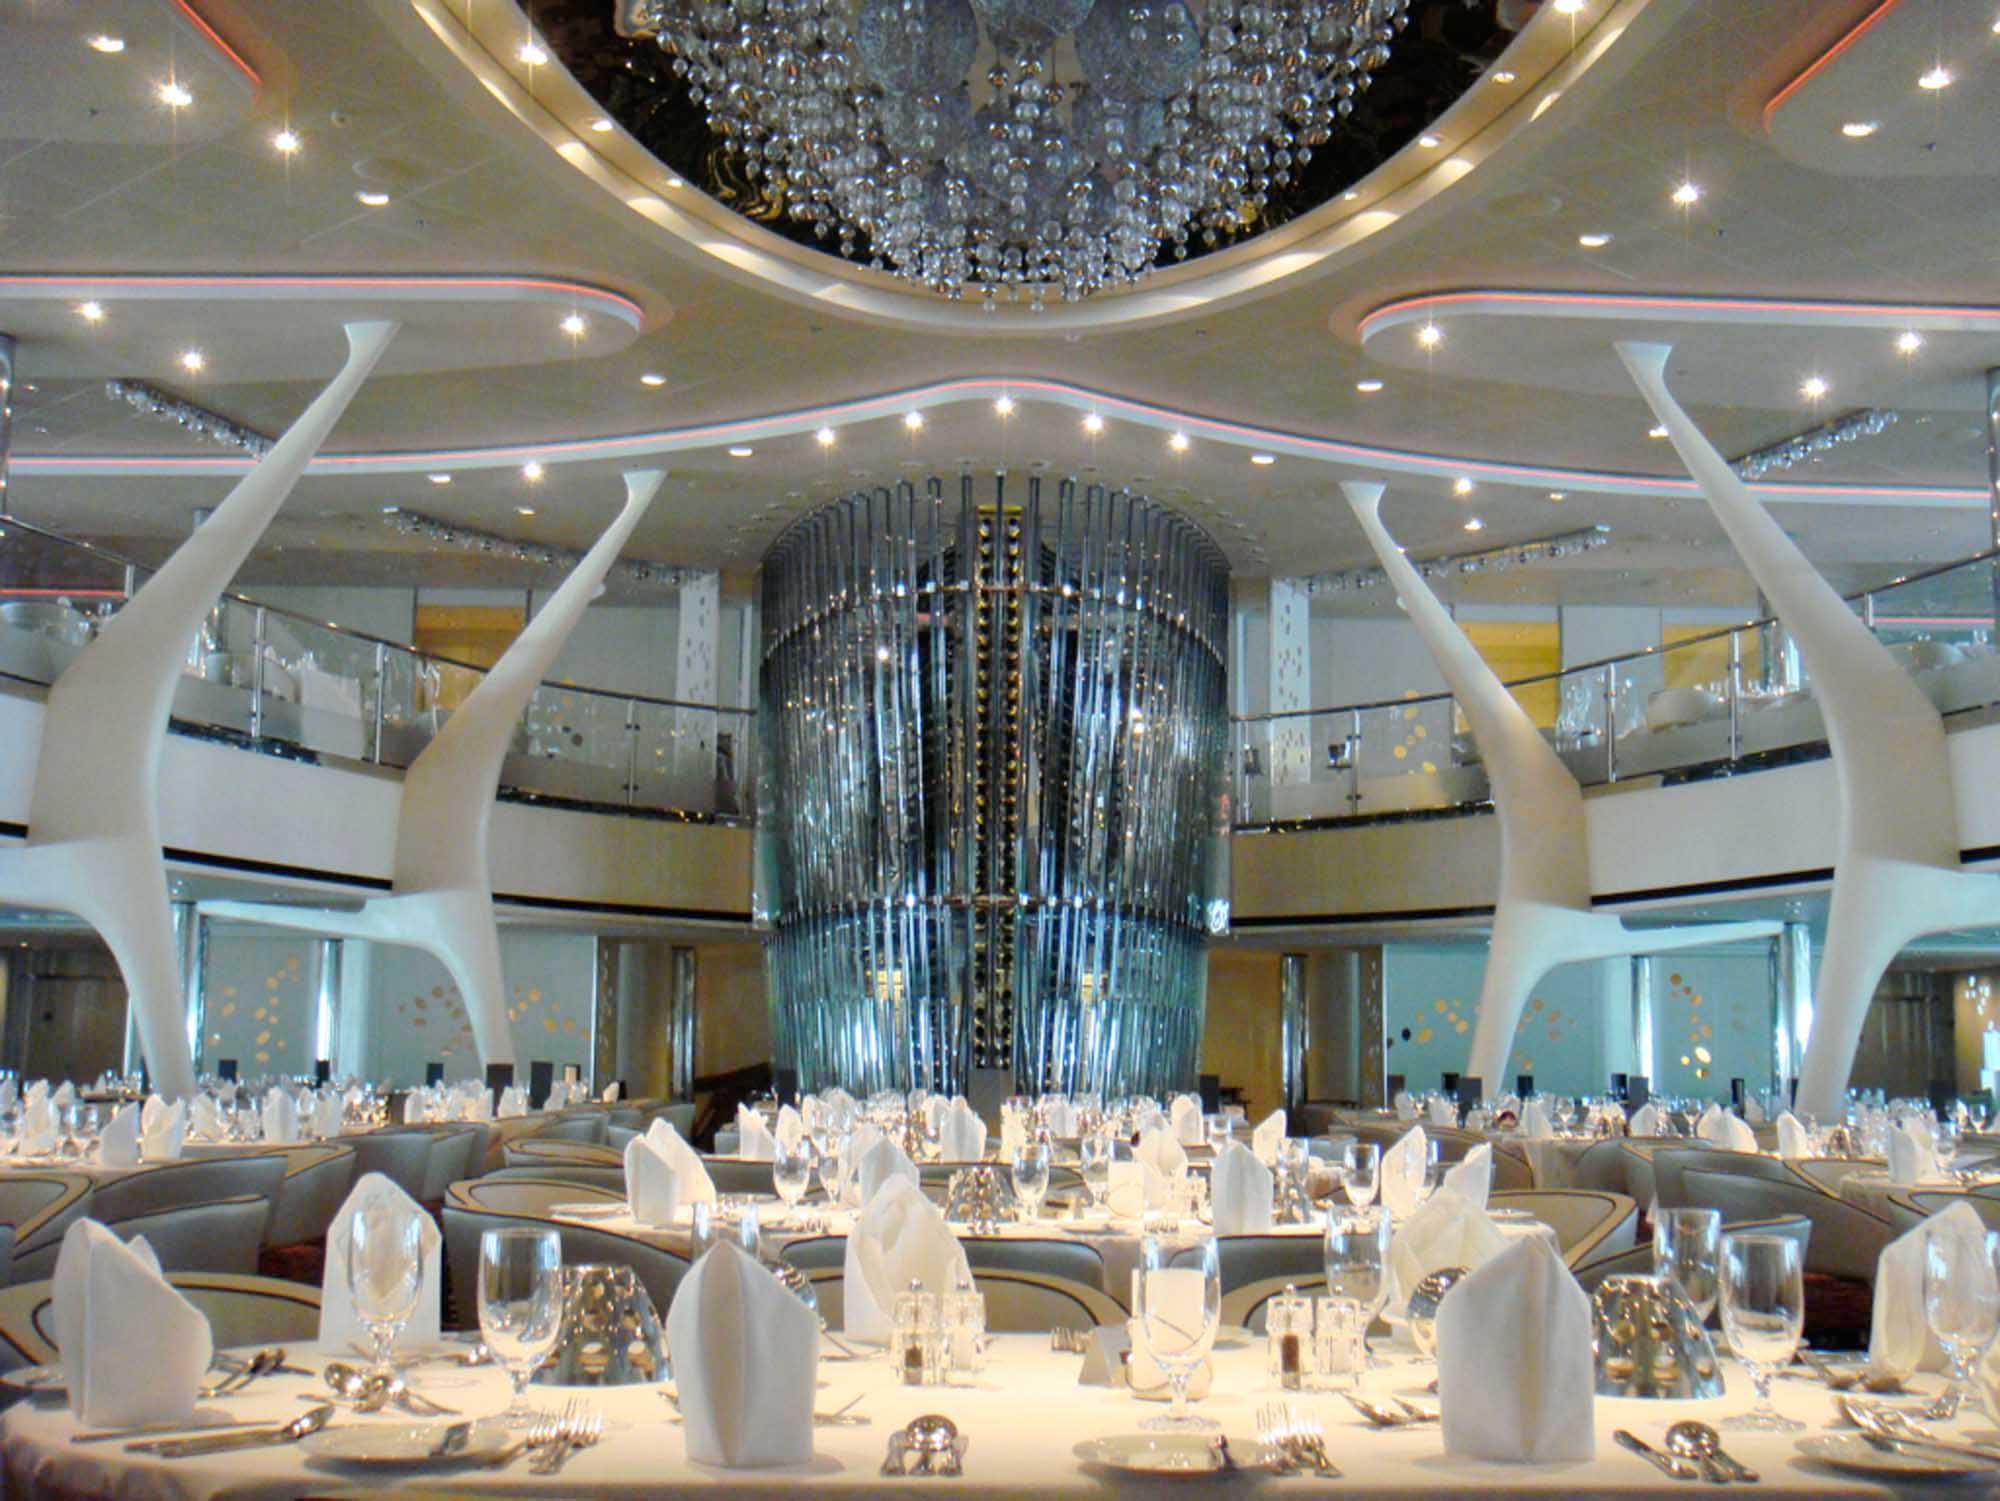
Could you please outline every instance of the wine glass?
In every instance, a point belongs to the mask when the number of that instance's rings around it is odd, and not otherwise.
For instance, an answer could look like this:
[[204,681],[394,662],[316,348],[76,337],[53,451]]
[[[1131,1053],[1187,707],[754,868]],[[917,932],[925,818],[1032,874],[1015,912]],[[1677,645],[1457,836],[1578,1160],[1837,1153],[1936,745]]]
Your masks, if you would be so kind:
[[1802,1429],[1805,1424],[1782,1416],[1771,1403],[1770,1391],[1773,1375],[1793,1358],[1804,1324],[1803,1262],[1798,1242],[1786,1236],[1731,1234],[1722,1238],[1720,1260],[1720,1301],[1723,1329],[1732,1351],[1750,1368],[1758,1404],[1752,1411],[1722,1420],[1724,1428],[1778,1432]]
[[845,1158],[849,1133],[829,1129],[824,1131],[816,1144],[819,1182],[822,1190],[831,1206],[838,1207],[842,1199]]
[[385,1377],[393,1375],[388,1357],[394,1338],[416,1309],[423,1273],[422,1217],[391,1204],[373,1203],[357,1208],[350,1216],[346,1276],[355,1313],[370,1335],[375,1372]]
[[1011,1171],[1012,1186],[1016,1195],[1026,1206],[1024,1220],[1039,1220],[1042,1202],[1049,1189],[1051,1152],[1049,1145],[1042,1141],[1029,1141],[1022,1144],[1014,1153]]
[[[1390,1292],[1390,1216],[1364,1209],[1345,1215],[1330,1213],[1322,1247],[1328,1295],[1349,1299],[1363,1307],[1371,1324],[1387,1303]],[[1366,1328],[1364,1324],[1363,1353],[1367,1357]]]
[[1217,1242],[1211,1234],[1193,1237],[1148,1235],[1142,1238],[1136,1310],[1138,1331],[1146,1350],[1167,1376],[1173,1400],[1171,1413],[1142,1421],[1140,1428],[1186,1432],[1214,1432],[1219,1425],[1187,1411],[1187,1386],[1220,1322],[1221,1280]]
[[1356,1141],[1347,1146],[1344,1159],[1344,1190],[1351,1206],[1364,1210],[1374,1202],[1378,1191],[1381,1150],[1378,1142]]
[[1996,1260],[2000,1260],[2000,1235],[1989,1231],[1975,1238],[1945,1230],[1928,1232],[1924,1239],[1924,1297],[1927,1322],[1950,1361],[1950,1401],[1969,1410],[1982,1410],[1980,1384],[1973,1379],[1973,1367],[2000,1330],[2000,1278],[1996,1278]]
[[1234,1137],[1234,1121],[1230,1116],[1219,1113],[1207,1118],[1207,1133],[1208,1143],[1213,1154],[1218,1157],[1232,1144]]
[[1093,1205],[1102,1207],[1108,1190],[1110,1169],[1113,1158],[1113,1140],[1109,1135],[1095,1133],[1083,1136],[1079,1142],[1079,1169]]
[[1715,1209],[1683,1208],[1662,1210],[1653,1225],[1654,1276],[1672,1278],[1702,1321],[1706,1322],[1714,1310],[1719,1294],[1718,1258],[1721,1236],[1721,1214]]
[[524,1429],[540,1417],[527,1402],[525,1390],[532,1373],[553,1348],[559,1336],[564,1312],[560,1237],[554,1229],[513,1228],[483,1231],[480,1247],[478,1309],[481,1337],[508,1374],[513,1389],[510,1404],[501,1416],[510,1428]]
[[784,1203],[788,1214],[796,1208],[809,1186],[814,1164],[813,1148],[807,1139],[801,1137],[789,1146],[781,1140],[775,1147],[773,1158],[773,1181],[775,1190]]

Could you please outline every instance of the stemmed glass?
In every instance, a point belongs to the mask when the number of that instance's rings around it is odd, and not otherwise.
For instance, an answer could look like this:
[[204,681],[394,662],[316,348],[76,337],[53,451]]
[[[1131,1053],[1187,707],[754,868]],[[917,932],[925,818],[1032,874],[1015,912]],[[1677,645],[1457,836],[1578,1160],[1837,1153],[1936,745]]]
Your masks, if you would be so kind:
[[1654,1276],[1672,1278],[1704,1324],[1714,1311],[1719,1294],[1718,1258],[1721,1236],[1721,1212],[1712,1209],[1684,1208],[1661,1211],[1653,1226]]
[[379,1202],[356,1209],[349,1218],[349,1241],[346,1274],[354,1311],[369,1333],[375,1372],[385,1377],[392,1375],[389,1355],[395,1337],[414,1312],[420,1293],[423,1269],[422,1216]]
[[1040,1141],[1030,1141],[1022,1144],[1014,1154],[1011,1171],[1012,1186],[1016,1195],[1027,1207],[1023,1218],[1031,1222],[1040,1218],[1041,1204],[1049,1189],[1051,1152],[1048,1143]]
[[479,1323],[485,1343],[506,1370],[513,1388],[510,1404],[500,1417],[512,1428],[523,1430],[539,1418],[525,1398],[528,1379],[558,1341],[564,1312],[560,1239],[556,1230],[519,1228],[484,1231],[481,1237],[478,1298]]
[[1996,1263],[2000,1263],[2000,1234],[1985,1232],[1976,1238],[1947,1231],[1930,1231],[1924,1238],[1924,1297],[1927,1322],[1950,1361],[1950,1401],[1971,1411],[1984,1410],[1979,1385],[1973,1378],[1973,1369],[1980,1356],[2000,1332],[2000,1277],[1996,1277]]
[[1234,1137],[1234,1120],[1227,1115],[1218,1113],[1207,1118],[1207,1131],[1208,1143],[1213,1154],[1218,1157],[1232,1144]]
[[1347,1146],[1344,1161],[1344,1190],[1350,1204],[1357,1209],[1365,1209],[1375,1201],[1379,1186],[1380,1146],[1374,1142],[1355,1141]]
[[838,1207],[842,1199],[844,1183],[844,1160],[849,1133],[826,1130],[816,1144],[818,1172],[821,1189],[832,1206]]
[[810,1183],[814,1162],[814,1151],[808,1139],[801,1137],[788,1147],[782,1140],[776,1145],[773,1157],[773,1181],[775,1190],[786,1206],[787,1215],[796,1210]]
[[1144,1420],[1139,1426],[1153,1431],[1216,1432],[1219,1424],[1188,1412],[1187,1387],[1220,1323],[1221,1283],[1218,1246],[1213,1236],[1149,1236],[1142,1237],[1136,1310],[1139,1333],[1147,1351],[1167,1376],[1174,1403],[1168,1414]]
[[1367,1328],[1386,1306],[1390,1291],[1390,1251],[1391,1227],[1389,1215],[1362,1209],[1347,1215],[1330,1213],[1322,1245],[1328,1294],[1358,1303],[1366,1313],[1362,1339],[1363,1356],[1371,1365],[1375,1363],[1367,1351]]
[[1802,1258],[1798,1242],[1786,1236],[1731,1234],[1722,1238],[1720,1262],[1720,1300],[1723,1330],[1732,1351],[1750,1368],[1758,1403],[1752,1411],[1724,1419],[1721,1426],[1736,1429],[1780,1432],[1802,1429],[1806,1425],[1778,1414],[1769,1395],[1774,1374],[1792,1360],[1803,1328],[1804,1304]]
[[1110,1169],[1114,1154],[1114,1144],[1110,1135],[1095,1133],[1083,1136],[1079,1142],[1079,1169],[1093,1205],[1102,1207],[1108,1192]]

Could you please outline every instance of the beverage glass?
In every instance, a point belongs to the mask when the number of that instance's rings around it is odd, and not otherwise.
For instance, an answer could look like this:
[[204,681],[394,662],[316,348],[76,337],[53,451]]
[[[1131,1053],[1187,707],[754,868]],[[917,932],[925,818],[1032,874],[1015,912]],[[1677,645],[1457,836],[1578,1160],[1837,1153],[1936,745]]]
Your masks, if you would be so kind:
[[1704,1324],[1715,1309],[1719,1293],[1720,1211],[1711,1209],[1680,1208],[1660,1211],[1653,1228],[1654,1276],[1672,1278]]
[[1079,1170],[1094,1206],[1102,1206],[1108,1189],[1110,1167],[1113,1159],[1113,1140],[1106,1134],[1089,1134],[1079,1141]]
[[1736,1429],[1779,1432],[1801,1429],[1806,1425],[1778,1414],[1770,1399],[1771,1385],[1775,1373],[1792,1360],[1803,1328],[1804,1308],[1802,1256],[1798,1242],[1788,1237],[1750,1234],[1724,1235],[1720,1255],[1720,1302],[1723,1328],[1731,1349],[1750,1369],[1758,1403],[1752,1411],[1722,1420],[1721,1426]]
[[1357,1209],[1364,1209],[1374,1203],[1379,1188],[1380,1152],[1379,1143],[1356,1141],[1348,1145],[1344,1160],[1344,1190],[1350,1204]]
[[[1330,1213],[1323,1241],[1323,1257],[1328,1295],[1351,1300],[1364,1308],[1371,1324],[1386,1304],[1390,1293],[1390,1216],[1363,1209],[1344,1215]],[[1365,1324],[1361,1352],[1367,1357]]]
[[1015,1194],[1025,1205],[1024,1220],[1039,1220],[1042,1202],[1049,1189],[1051,1150],[1047,1142],[1029,1141],[1019,1147],[1014,1154],[1011,1172],[1012,1184]]
[[814,1152],[808,1139],[801,1137],[789,1147],[781,1141],[776,1145],[773,1158],[773,1181],[775,1190],[784,1203],[788,1212],[794,1210],[808,1189],[813,1171]]
[[423,1216],[381,1204],[370,1204],[355,1210],[350,1217],[346,1274],[353,1308],[371,1338],[374,1370],[385,1377],[392,1375],[389,1356],[394,1339],[415,1310],[421,1288],[423,1259],[422,1232]]
[[478,1297],[479,1324],[483,1340],[507,1372],[512,1388],[511,1402],[501,1416],[512,1429],[526,1428],[539,1417],[528,1403],[524,1391],[533,1372],[554,1347],[561,1331],[564,1305],[559,1234],[552,1229],[517,1229],[486,1230],[481,1236]]
[[1174,1403],[1168,1414],[1143,1421],[1139,1426],[1153,1431],[1214,1432],[1220,1425],[1188,1412],[1187,1386],[1220,1322],[1221,1284],[1218,1246],[1213,1236],[1147,1236],[1142,1238],[1137,1295],[1137,1329],[1148,1353],[1167,1376]]
[[1924,1242],[1924,1297],[1927,1322],[1949,1360],[1952,1397],[1965,1410],[1984,1411],[1980,1383],[1974,1379],[1975,1366],[2000,1329],[2000,1234],[1988,1231],[1975,1238],[1946,1231],[1927,1233]]

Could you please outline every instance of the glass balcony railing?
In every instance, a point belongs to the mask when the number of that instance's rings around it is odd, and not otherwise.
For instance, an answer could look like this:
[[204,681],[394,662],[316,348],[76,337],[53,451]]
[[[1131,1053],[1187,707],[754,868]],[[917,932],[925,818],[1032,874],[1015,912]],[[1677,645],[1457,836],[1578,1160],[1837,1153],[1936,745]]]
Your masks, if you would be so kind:
[[[1648,778],[1676,780],[1743,770],[1824,754],[1825,730],[1809,676],[1778,621],[1765,619],[1688,636],[1649,649],[1507,684],[1585,787]],[[1234,720],[1231,770],[1234,828],[1254,829],[1456,809],[1487,802],[1490,789],[1477,751],[1450,695],[1440,695],[1247,717]],[[1849,601],[1946,716],[2000,704],[2000,653],[1996,653],[1995,606],[2000,548],[1855,595]]]
[[[231,594],[224,596],[190,646],[171,712],[177,731],[234,738],[254,747],[407,768],[439,730],[483,670]],[[754,711],[545,683],[533,694],[502,767],[502,797],[622,808],[720,821],[749,820]],[[104,551],[10,519],[0,529],[0,677],[49,685],[148,576],[148,571]]]

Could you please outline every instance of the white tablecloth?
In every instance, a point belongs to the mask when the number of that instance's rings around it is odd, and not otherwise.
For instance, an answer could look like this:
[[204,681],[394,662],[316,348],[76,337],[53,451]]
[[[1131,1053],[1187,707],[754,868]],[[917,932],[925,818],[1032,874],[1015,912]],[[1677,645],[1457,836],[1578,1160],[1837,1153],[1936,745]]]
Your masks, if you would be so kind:
[[[714,1470],[687,1463],[681,1430],[652,1388],[534,1388],[536,1401],[554,1408],[579,1395],[606,1415],[608,1431],[600,1444],[575,1456],[557,1478],[532,1477],[521,1462],[503,1471],[450,1470],[402,1480],[312,1465],[295,1449],[265,1449],[171,1462],[125,1454],[119,1444],[67,1445],[76,1425],[65,1408],[17,1405],[0,1422],[7,1495],[57,1498],[115,1496],[124,1501],[270,1501],[360,1489],[374,1493],[421,1488],[429,1495],[510,1493],[576,1497],[680,1497],[721,1490],[733,1498],[809,1501],[820,1495],[883,1495],[915,1489],[961,1501],[1013,1501],[1017,1498],[1164,1495],[1167,1486],[1081,1469],[1071,1449],[1084,1439],[1127,1433],[1161,1408],[1114,1389],[1077,1385],[1080,1357],[1053,1354],[1040,1336],[996,1338],[987,1370],[972,1389],[901,1388],[886,1361],[821,1361],[822,1409],[861,1393],[868,1426],[816,1429],[814,1459],[807,1465],[763,1472]],[[1339,1397],[1306,1392],[1291,1398],[1326,1424],[1328,1448],[1347,1476],[1339,1481],[1248,1475],[1200,1483],[1200,1494],[1488,1501],[1505,1496],[1611,1496],[1687,1501],[1716,1490],[1677,1483],[1612,1444],[1611,1431],[1624,1426],[1657,1445],[1668,1423],[1684,1417],[1719,1418],[1749,1402],[1748,1377],[1731,1364],[1728,1397],[1700,1402],[1597,1401],[1597,1457],[1590,1463],[1534,1467],[1447,1459],[1435,1426],[1381,1432],[1365,1427]],[[1796,1455],[1791,1435],[1729,1435],[1731,1450],[1765,1476],[1757,1496],[1812,1498],[1885,1497],[1896,1491],[1817,1468]],[[947,1414],[970,1439],[963,1478],[884,1479],[877,1474],[890,1432],[918,1415]],[[1217,1350],[1214,1391],[1196,1406],[1239,1440],[1254,1437],[1258,1404],[1272,1400],[1261,1341],[1236,1339]],[[502,1375],[432,1365],[410,1373],[419,1390],[470,1415],[491,1415],[505,1402]],[[298,1396],[316,1386],[305,1378],[278,1377],[225,1404],[230,1417],[289,1419],[305,1409]],[[1818,1384],[1787,1380],[1775,1384],[1780,1408],[1823,1431],[1832,1417],[1830,1397]],[[1367,1379],[1370,1393],[1420,1393],[1432,1370],[1399,1358]],[[1980,1490],[1930,1486],[1906,1494],[1970,1496]],[[326,1353],[294,1347],[293,1357],[316,1367]],[[1954,1432],[1978,1431],[1983,1420],[1951,1425]],[[340,1414],[341,1426],[381,1420]]]

